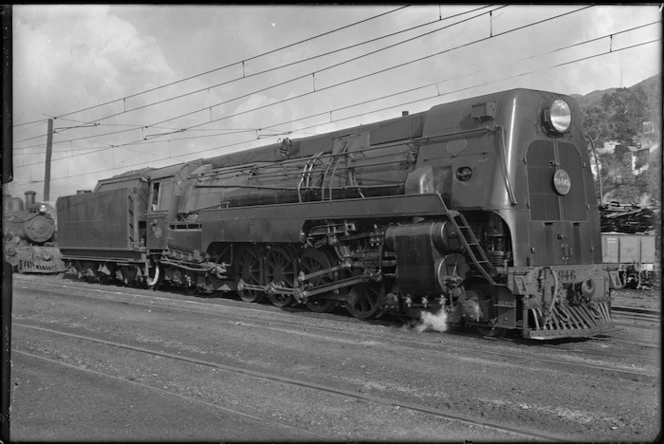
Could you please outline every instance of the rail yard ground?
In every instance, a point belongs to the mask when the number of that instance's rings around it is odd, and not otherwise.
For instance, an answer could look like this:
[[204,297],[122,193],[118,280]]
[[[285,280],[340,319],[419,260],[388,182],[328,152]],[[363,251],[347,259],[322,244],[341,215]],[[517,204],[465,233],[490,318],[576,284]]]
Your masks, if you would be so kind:
[[[85,283],[53,276],[14,275],[11,439],[17,441],[71,440],[314,441],[512,441],[549,440],[652,442],[661,431],[661,316],[626,316],[616,313],[614,330],[590,340],[526,341],[513,336],[489,340],[465,331],[423,331],[390,322],[362,322],[339,313],[318,314],[223,298],[213,298]],[[614,306],[662,312],[660,291],[616,291]]]

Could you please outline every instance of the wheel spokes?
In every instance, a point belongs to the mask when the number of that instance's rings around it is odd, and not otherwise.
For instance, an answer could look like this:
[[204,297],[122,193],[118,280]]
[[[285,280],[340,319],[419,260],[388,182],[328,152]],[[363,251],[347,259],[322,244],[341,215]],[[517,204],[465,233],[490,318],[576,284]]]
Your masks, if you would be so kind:
[[372,317],[376,317],[382,315],[383,297],[383,292],[381,287],[375,284],[363,283],[353,287],[350,293],[350,299],[346,306],[348,312],[355,317],[359,319],[368,319]]
[[[256,285],[261,285],[261,267],[260,260],[256,252],[251,248],[245,248],[239,255],[236,267],[236,274],[245,284]],[[246,302],[257,302],[263,297],[264,293],[260,291],[254,290],[243,289],[238,291],[238,293],[241,299]]]
[[[326,253],[312,248],[307,248],[302,254],[300,261],[300,269],[305,275],[328,269],[332,267],[332,262]],[[322,297],[319,296],[307,297],[306,305],[312,312],[325,313],[331,311],[336,305],[336,301]],[[313,278],[307,282],[315,287],[331,282],[335,279],[328,274]]]
[[[266,281],[280,287],[293,288],[297,274],[295,257],[290,249],[281,247],[273,247],[268,253],[266,257]],[[268,292],[268,297],[272,304],[281,308],[288,306],[294,301],[294,297],[288,294]]]

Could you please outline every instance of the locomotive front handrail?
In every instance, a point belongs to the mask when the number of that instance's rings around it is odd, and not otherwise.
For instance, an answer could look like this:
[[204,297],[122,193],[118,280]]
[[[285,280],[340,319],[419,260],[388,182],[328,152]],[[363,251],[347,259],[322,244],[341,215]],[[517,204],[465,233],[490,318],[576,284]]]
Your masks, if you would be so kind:
[[478,132],[492,132],[494,128],[484,126],[482,127],[466,130],[454,131],[446,133],[437,134],[429,136],[424,136],[419,140],[427,142],[437,139],[462,135],[466,134],[470,134]]
[[505,156],[506,150],[505,135],[505,131],[504,127],[500,125],[496,125],[496,129],[500,130],[501,134],[499,140],[501,144],[500,156],[502,161],[500,162],[506,187],[512,206],[516,206],[517,202],[509,178],[508,173],[508,169],[506,163],[507,161]]

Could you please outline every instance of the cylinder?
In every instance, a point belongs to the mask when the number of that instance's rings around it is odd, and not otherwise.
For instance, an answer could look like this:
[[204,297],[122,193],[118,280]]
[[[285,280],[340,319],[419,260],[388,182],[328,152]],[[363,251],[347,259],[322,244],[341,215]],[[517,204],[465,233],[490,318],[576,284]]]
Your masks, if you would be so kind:
[[438,222],[433,225],[431,233],[433,242],[436,247],[441,253],[445,253],[461,251],[463,249],[457,233],[451,223],[447,222]]

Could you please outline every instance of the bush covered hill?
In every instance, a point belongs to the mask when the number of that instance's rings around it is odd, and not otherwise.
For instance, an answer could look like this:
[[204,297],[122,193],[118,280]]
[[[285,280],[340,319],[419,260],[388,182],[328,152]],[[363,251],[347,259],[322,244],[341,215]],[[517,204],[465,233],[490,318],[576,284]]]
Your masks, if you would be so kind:
[[[661,161],[662,110],[661,73],[627,88],[613,88],[592,92],[583,96],[572,95],[579,103],[584,113],[584,129],[597,150],[602,184],[602,202],[617,201],[627,203],[637,203],[642,206],[660,205],[662,184]],[[599,194],[599,177],[596,176],[596,186]],[[589,142],[590,155],[594,163],[594,156]]]

